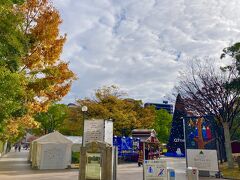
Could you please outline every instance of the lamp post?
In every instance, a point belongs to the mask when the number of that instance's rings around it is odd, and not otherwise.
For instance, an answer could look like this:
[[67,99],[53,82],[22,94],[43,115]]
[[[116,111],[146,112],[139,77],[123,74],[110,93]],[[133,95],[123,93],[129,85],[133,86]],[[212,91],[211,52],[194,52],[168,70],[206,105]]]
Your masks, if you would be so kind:
[[187,152],[187,145],[186,132],[186,126],[184,117],[180,117],[180,119],[182,120],[183,126],[184,138],[184,142],[185,154],[186,162],[186,166],[188,169],[188,165]]
[[84,125],[85,117],[85,113],[86,113],[88,109],[87,106],[82,106],[81,111],[82,109],[83,114],[83,118],[82,125],[83,129],[82,140],[82,146],[83,148],[84,140]]

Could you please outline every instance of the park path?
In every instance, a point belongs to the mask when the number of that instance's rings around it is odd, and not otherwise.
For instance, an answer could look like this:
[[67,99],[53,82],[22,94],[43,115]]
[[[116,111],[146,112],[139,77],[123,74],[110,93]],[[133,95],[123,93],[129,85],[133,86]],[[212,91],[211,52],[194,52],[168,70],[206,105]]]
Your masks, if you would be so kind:
[[[78,180],[78,169],[55,170],[35,170],[31,169],[30,165],[27,161],[28,151],[24,150],[20,152],[15,152],[13,150],[7,154],[0,159],[0,180]],[[136,162],[129,164],[122,164],[118,165],[118,180],[143,180],[143,171],[142,167],[138,167]],[[177,159],[165,158],[168,162],[168,166],[177,169],[177,175],[176,180],[187,180],[184,172],[185,167],[185,163],[184,159],[180,159],[176,160]],[[215,179],[207,178],[200,178],[200,180],[211,180]]]
[[78,178],[78,172],[75,168],[75,170],[68,169],[64,170],[35,170],[31,169],[30,165],[27,161],[28,151],[24,150],[20,152],[15,152],[12,149],[9,153],[0,158],[0,180],[77,180]]
[[[24,150],[20,152],[15,152],[14,150],[10,150],[12,151],[10,152],[1,158],[0,159],[0,180],[78,180],[78,169],[55,170],[35,170],[31,169],[30,165],[27,160],[28,155],[28,151]],[[142,168],[138,168],[137,163],[133,164],[122,164],[118,166],[118,180],[133,180],[137,179],[141,180],[142,178]]]

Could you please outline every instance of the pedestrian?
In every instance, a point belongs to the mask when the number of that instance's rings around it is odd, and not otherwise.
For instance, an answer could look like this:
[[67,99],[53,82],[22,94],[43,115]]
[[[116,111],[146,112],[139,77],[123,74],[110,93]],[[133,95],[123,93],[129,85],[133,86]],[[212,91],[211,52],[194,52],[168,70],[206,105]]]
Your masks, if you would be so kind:
[[18,149],[19,153],[21,150],[21,144],[19,144]]
[[14,147],[15,149],[15,153],[17,151],[18,147],[18,145],[16,143]]
[[143,155],[143,151],[141,150],[139,151],[138,162],[138,163],[139,168],[142,164],[143,166],[143,157],[144,159]]

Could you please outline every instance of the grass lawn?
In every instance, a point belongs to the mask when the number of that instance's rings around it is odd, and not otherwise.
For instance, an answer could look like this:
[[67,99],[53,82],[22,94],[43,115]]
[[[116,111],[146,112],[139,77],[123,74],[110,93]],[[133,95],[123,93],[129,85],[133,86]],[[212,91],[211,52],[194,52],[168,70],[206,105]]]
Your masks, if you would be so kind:
[[220,164],[220,170],[222,173],[224,178],[227,178],[236,180],[240,180],[240,170],[237,165],[237,163],[234,168],[235,169],[228,169],[227,164],[228,163],[222,163],[224,164]]

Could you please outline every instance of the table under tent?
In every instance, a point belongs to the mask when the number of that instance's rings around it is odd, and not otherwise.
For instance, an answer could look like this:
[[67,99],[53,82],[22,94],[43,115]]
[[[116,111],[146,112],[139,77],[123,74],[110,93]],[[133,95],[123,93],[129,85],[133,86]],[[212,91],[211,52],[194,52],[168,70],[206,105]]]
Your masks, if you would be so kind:
[[33,168],[42,169],[64,169],[68,168],[71,164],[71,152],[72,142],[59,132],[55,131],[55,132],[50,133],[39,138],[33,141],[32,142],[30,146],[29,159]]

